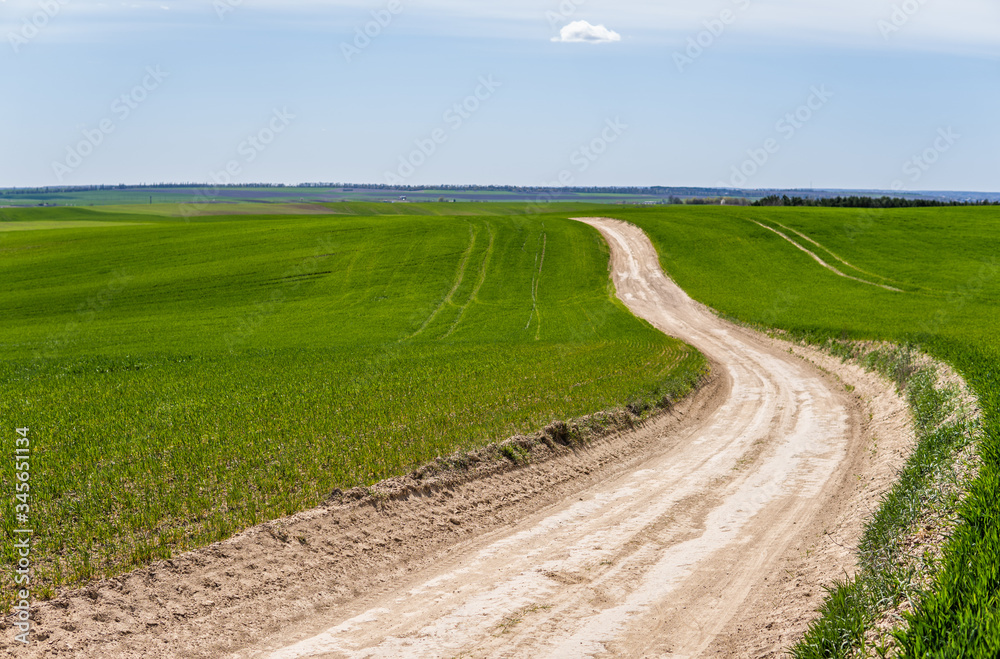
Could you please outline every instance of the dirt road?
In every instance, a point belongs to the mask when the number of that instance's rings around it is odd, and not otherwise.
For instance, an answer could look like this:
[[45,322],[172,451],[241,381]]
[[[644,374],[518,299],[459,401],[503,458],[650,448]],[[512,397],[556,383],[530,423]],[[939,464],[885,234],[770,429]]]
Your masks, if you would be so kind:
[[700,657],[744,606],[749,594],[769,578],[788,547],[830,513],[831,500],[843,494],[843,466],[851,439],[858,435],[846,394],[800,359],[727,324],[696,303],[662,274],[656,253],[645,235],[633,226],[608,220],[586,219],[604,234],[612,248],[614,280],[620,297],[635,313],[665,332],[697,347],[725,372],[731,392],[725,404],[666,440],[668,447],[640,468],[598,485],[466,553],[452,557],[394,594],[349,619],[332,620],[328,630],[269,654],[274,659],[309,657],[582,657],[601,656]]
[[494,462],[441,479],[417,474],[383,490],[384,496],[336,499],[320,508],[250,530],[231,539],[81,590],[35,607],[36,639],[29,649],[0,644],[20,657],[230,657],[234,659],[482,657],[777,657],[804,628],[822,598],[822,585],[852,569],[852,550],[867,512],[890,483],[912,442],[905,405],[877,376],[721,321],[664,276],[652,245],[638,228],[611,220],[585,219],[603,233],[611,247],[613,276],[620,298],[638,315],[708,355],[717,376],[699,393],[638,429],[599,441],[585,449],[560,449],[520,467]]

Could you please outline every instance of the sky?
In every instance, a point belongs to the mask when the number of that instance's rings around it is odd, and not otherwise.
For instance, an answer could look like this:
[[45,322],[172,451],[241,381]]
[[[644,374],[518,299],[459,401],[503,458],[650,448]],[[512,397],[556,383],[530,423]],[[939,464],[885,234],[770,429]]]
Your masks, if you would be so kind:
[[0,0],[0,187],[108,184],[302,182],[611,186],[676,186],[1000,191],[1000,3],[994,0],[205,0],[98,2],[87,0]]

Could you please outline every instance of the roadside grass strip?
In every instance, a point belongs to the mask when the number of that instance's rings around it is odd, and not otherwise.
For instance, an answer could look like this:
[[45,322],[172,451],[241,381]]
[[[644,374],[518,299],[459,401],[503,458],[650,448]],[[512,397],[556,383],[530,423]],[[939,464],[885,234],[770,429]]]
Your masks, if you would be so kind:
[[975,477],[975,465],[961,462],[962,451],[983,438],[978,416],[970,409],[958,409],[959,392],[952,386],[940,386],[935,366],[917,366],[913,347],[870,349],[844,342],[827,341],[820,345],[847,361],[852,361],[893,381],[909,403],[917,436],[917,446],[899,476],[898,482],[883,498],[872,519],[866,525],[858,550],[859,567],[853,578],[830,586],[818,620],[812,623],[804,638],[791,649],[795,659],[888,656],[896,642],[893,636],[884,632],[886,618],[901,621],[898,610],[910,610],[940,569],[940,556],[933,543],[920,538],[945,537],[954,533],[957,520],[954,515]]

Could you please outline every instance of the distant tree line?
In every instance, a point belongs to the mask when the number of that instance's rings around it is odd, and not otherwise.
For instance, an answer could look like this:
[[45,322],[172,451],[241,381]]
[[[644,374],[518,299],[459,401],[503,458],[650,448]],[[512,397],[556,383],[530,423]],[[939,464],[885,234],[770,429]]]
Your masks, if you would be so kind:
[[[204,183],[158,183],[154,184],[126,185],[127,184],[108,185],[58,186],[52,186],[29,188],[14,188],[0,189],[0,195],[29,195],[85,192],[98,191],[143,191],[161,189],[183,189],[202,188],[206,187]],[[210,187],[243,188],[286,188],[284,183],[254,183],[252,184],[240,184],[214,185]]]
[[[651,195],[665,197],[669,195],[708,195],[719,191],[709,188],[684,188],[657,186],[646,187],[626,186],[585,186],[564,188],[536,186],[492,185],[453,185],[449,184],[433,185],[394,185],[378,183],[364,183],[356,184],[335,182],[321,183],[303,183],[298,187],[311,188],[349,188],[357,190],[380,190],[410,192],[437,191],[460,192],[501,192],[518,193],[559,192],[601,194]],[[749,196],[751,192],[741,193],[733,190],[733,194],[744,194]]]
[[721,197],[695,197],[687,200],[686,202],[679,200],[675,203],[685,203],[689,205],[719,205],[742,206],[751,205],[750,200],[743,198]]
[[771,195],[754,202],[752,206],[799,206],[845,208],[881,209],[904,208],[959,206],[1000,206],[1000,201],[979,200],[975,201],[944,201],[928,199],[911,199],[885,196],[879,197],[853,196],[841,196],[826,198],[805,198],[796,196],[792,197],[785,195]]

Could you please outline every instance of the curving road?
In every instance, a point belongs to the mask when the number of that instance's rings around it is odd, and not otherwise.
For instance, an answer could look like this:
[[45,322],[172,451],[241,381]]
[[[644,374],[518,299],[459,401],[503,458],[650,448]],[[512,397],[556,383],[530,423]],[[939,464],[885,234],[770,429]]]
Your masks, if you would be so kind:
[[402,588],[349,619],[330,619],[327,631],[261,656],[283,659],[308,657],[702,657],[720,636],[734,633],[733,622],[776,569],[780,558],[847,488],[843,465],[856,428],[844,390],[775,343],[719,319],[663,275],[655,250],[641,229],[612,219],[582,218],[605,236],[611,248],[613,278],[622,302],[659,329],[699,348],[725,376],[729,392],[723,403],[662,440],[662,449],[641,465],[589,489],[409,579]]

